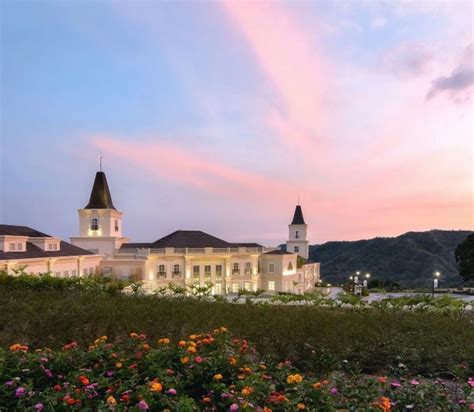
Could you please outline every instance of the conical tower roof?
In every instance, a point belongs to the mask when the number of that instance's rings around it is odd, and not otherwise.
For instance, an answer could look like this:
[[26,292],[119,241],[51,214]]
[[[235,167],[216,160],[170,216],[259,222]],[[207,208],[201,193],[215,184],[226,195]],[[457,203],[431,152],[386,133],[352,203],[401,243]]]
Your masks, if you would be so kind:
[[85,209],[116,209],[113,204],[105,173],[99,170],[96,174],[92,190],[89,201]]
[[296,225],[305,224],[304,218],[303,216],[302,209],[300,205],[297,205],[295,209],[294,215],[292,220],[291,225]]

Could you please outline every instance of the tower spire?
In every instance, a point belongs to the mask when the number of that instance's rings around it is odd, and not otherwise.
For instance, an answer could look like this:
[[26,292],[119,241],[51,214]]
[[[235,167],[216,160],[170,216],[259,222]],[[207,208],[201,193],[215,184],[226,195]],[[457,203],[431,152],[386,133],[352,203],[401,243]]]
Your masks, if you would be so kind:
[[99,169],[101,173],[102,171],[102,158],[103,160],[102,152],[100,152],[99,159],[99,167],[100,165]]

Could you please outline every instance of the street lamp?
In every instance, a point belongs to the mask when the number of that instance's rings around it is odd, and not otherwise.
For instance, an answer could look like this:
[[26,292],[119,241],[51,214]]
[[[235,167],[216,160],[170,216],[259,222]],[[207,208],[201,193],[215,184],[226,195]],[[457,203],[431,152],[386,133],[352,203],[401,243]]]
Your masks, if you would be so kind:
[[368,280],[370,277],[371,276],[370,273],[366,273],[365,276],[366,279],[364,279],[364,287],[367,288],[368,286]]
[[439,271],[435,271],[433,274],[432,294],[433,299],[434,298],[435,288],[438,288],[439,286],[439,278],[441,274]]

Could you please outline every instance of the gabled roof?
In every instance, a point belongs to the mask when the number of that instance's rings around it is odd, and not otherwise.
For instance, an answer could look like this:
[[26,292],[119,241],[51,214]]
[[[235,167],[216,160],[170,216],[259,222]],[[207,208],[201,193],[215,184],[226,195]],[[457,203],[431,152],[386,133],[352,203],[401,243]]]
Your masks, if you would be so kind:
[[206,247],[225,248],[233,247],[233,244],[230,243],[201,231],[195,230],[178,230],[154,242],[151,247],[156,248],[164,248],[168,247],[173,248],[202,248]]
[[[0,251],[0,260],[8,260],[13,259],[17,260],[34,258],[57,257],[93,255],[94,253],[73,245],[64,241],[60,241],[60,246],[59,250],[53,251],[45,251],[38,246],[27,240],[26,243],[26,251],[6,252]],[[26,236],[35,238],[40,237],[52,237],[29,227],[23,226],[7,225],[0,224],[0,236],[4,235],[19,236]]]
[[51,237],[51,236],[43,233],[31,228],[26,226],[8,225],[4,224],[0,224],[0,236],[4,235],[17,236],[40,237]]
[[294,215],[291,224],[292,225],[306,224],[305,223],[303,216],[302,209],[300,205],[297,205],[295,209]]
[[89,202],[85,208],[86,209],[116,209],[113,204],[105,173],[99,170],[96,174],[93,186],[91,193]]
[[266,255],[293,255],[293,253],[285,251],[286,250],[277,249],[272,251],[264,253]]

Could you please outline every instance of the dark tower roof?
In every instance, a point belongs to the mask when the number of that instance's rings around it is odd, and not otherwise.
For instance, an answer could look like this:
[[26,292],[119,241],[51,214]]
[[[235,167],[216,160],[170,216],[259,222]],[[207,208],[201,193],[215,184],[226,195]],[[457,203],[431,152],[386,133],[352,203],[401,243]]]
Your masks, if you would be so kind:
[[89,202],[85,208],[86,209],[116,209],[113,204],[105,173],[99,170],[96,174]]
[[294,225],[305,224],[305,222],[303,216],[302,210],[300,205],[297,205],[294,213],[293,220],[292,219],[291,225]]

